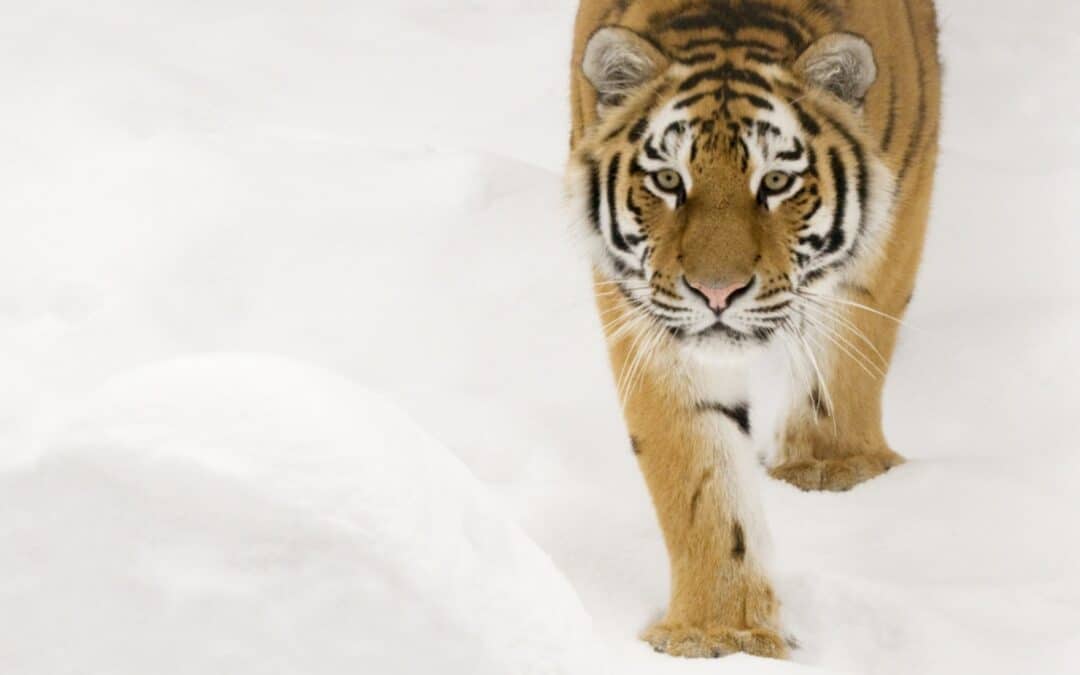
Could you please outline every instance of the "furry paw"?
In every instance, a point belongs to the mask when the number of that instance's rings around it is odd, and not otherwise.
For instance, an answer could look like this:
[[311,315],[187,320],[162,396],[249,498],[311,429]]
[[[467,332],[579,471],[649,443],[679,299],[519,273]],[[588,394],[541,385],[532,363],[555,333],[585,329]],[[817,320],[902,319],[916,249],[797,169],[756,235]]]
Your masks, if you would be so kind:
[[702,627],[661,622],[648,629],[641,637],[658,652],[678,657],[691,658],[717,658],[738,652],[742,652],[756,656],[782,659],[788,655],[788,644],[777,632],[763,628],[739,630],[717,625],[711,625]]
[[860,483],[867,481],[887,472],[892,468],[904,463],[903,457],[890,451],[873,451],[848,455],[844,457],[820,460],[816,459],[795,460],[774,467],[769,472],[772,477],[789,483],[805,491],[827,491],[840,492],[849,490]]

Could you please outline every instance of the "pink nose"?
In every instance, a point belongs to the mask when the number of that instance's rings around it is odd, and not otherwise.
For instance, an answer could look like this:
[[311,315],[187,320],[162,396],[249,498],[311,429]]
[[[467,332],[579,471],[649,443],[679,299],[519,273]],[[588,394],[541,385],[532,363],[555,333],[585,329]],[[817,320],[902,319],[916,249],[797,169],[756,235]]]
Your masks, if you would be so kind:
[[700,293],[707,301],[710,308],[715,312],[719,312],[726,308],[730,299],[734,294],[750,285],[752,280],[748,280],[733,284],[718,287],[701,283],[694,282],[687,277],[686,281],[692,288]]

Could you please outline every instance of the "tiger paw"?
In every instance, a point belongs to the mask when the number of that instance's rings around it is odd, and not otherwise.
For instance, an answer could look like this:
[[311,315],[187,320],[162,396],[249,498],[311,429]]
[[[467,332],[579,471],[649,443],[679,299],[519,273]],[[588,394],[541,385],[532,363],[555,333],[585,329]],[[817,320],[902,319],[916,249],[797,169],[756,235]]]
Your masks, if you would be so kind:
[[892,468],[905,462],[903,457],[889,450],[854,453],[846,456],[827,459],[802,459],[790,461],[772,468],[769,472],[772,477],[789,483],[805,491],[827,491],[840,492],[849,490],[860,483],[870,480],[887,472]]
[[717,658],[740,652],[756,656],[781,659],[788,655],[788,644],[779,634],[766,628],[734,629],[718,625],[700,626],[661,622],[651,627],[642,635],[642,639],[649,644],[658,652],[677,657],[690,658]]

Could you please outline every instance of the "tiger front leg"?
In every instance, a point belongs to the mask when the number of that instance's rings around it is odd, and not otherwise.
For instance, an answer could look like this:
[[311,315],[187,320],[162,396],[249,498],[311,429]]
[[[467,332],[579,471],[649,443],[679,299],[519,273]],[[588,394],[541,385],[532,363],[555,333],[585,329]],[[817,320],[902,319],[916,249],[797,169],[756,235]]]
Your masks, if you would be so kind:
[[646,379],[629,397],[626,412],[640,467],[648,484],[667,546],[671,569],[671,600],[665,617],[641,636],[657,650],[674,656],[713,658],[736,652],[779,658],[787,656],[788,648],[778,628],[779,604],[762,564],[767,553],[768,537],[756,492],[754,465],[742,415],[737,406],[703,406],[696,402],[684,402],[653,380]]
[[882,428],[882,392],[903,316],[911,302],[925,234],[935,163],[931,160],[920,164],[905,192],[899,193],[896,214],[877,268],[860,278],[852,278],[827,292],[803,293],[799,303],[804,316],[802,330],[814,335],[805,342],[820,358],[820,373],[804,378],[810,384],[795,398],[783,435],[778,462],[769,473],[804,490],[844,491],[880,475],[906,461],[889,447]]
[[904,458],[889,447],[882,428],[882,392],[897,333],[897,320],[885,318],[903,310],[887,306],[880,310],[873,307],[874,295],[866,290],[831,301],[818,300],[804,329],[808,333],[807,348],[813,349],[820,373],[811,370],[803,375],[806,385],[793,399],[793,406],[781,437],[782,441],[778,460],[770,470],[771,475],[806,491],[845,491],[885,473],[904,462]]

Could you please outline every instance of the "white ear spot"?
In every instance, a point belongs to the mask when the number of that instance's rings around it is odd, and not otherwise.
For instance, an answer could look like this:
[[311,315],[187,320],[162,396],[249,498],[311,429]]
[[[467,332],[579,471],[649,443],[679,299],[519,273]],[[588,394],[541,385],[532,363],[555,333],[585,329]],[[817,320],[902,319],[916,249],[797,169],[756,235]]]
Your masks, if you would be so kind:
[[582,66],[583,73],[596,91],[600,108],[619,105],[636,89],[658,76],[668,66],[668,59],[648,41],[629,29],[618,27],[604,27],[595,32],[586,46]]
[[877,69],[872,48],[864,38],[849,33],[832,33],[821,38],[806,49],[796,62],[794,70],[807,84],[827,91],[843,101],[855,105],[860,105],[877,76]]

